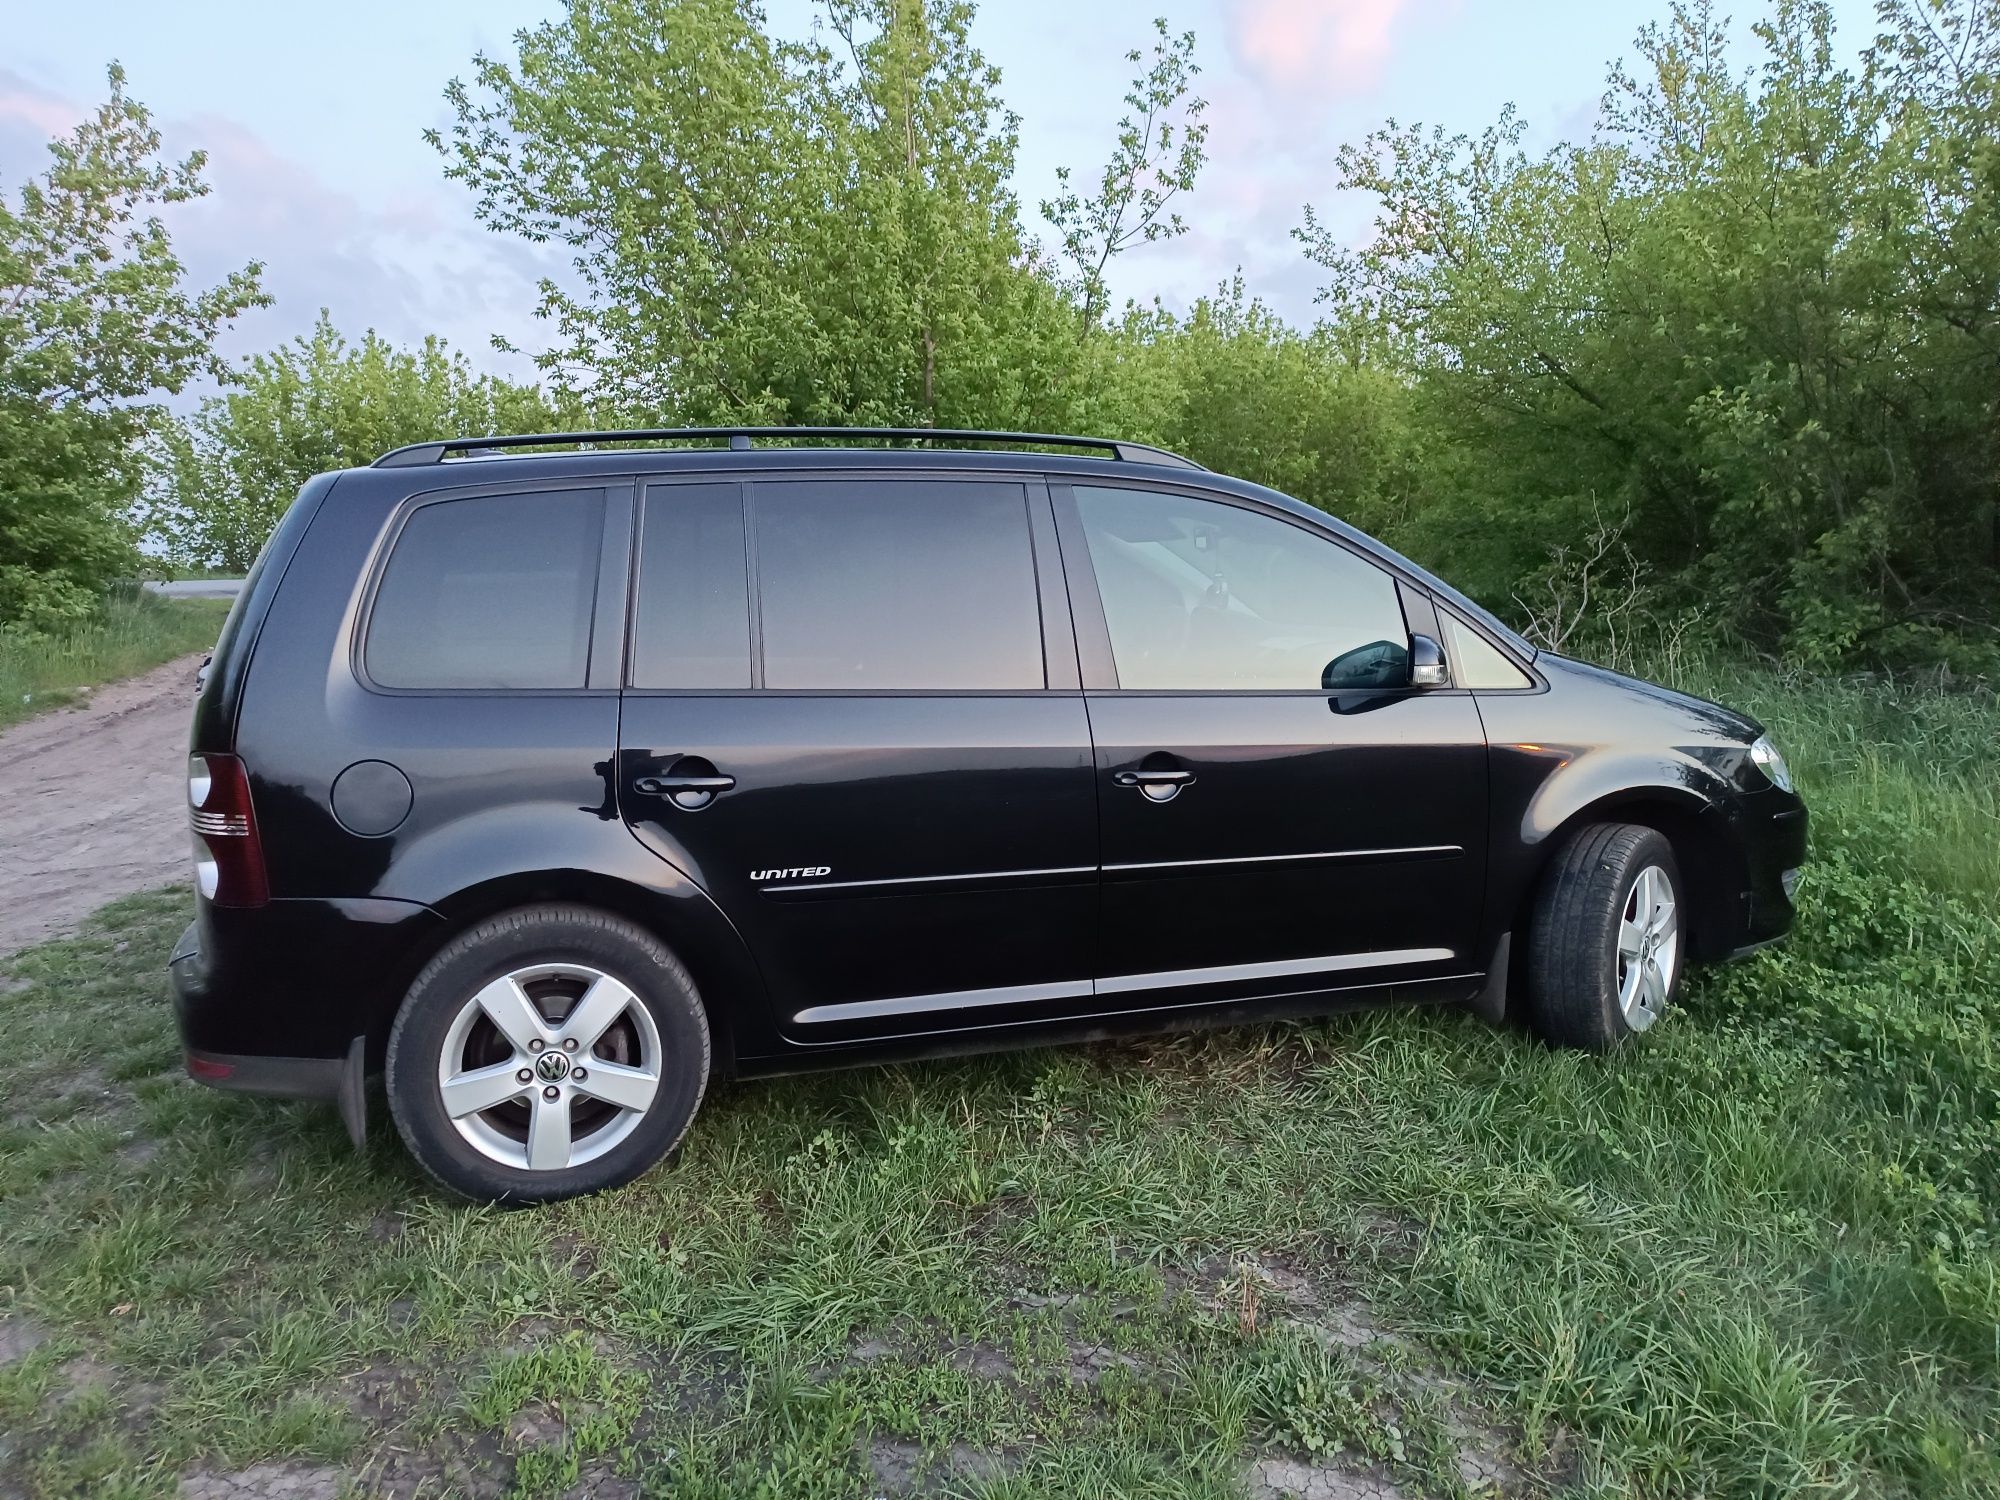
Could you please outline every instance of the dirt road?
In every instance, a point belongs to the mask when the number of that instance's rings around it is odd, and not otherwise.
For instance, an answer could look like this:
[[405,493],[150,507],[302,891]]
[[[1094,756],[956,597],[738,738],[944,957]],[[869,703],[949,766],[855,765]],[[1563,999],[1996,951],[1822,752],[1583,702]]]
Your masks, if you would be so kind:
[[92,910],[118,896],[191,878],[185,783],[185,749],[199,654],[98,690],[87,705],[45,714],[0,733],[0,955],[74,930]]

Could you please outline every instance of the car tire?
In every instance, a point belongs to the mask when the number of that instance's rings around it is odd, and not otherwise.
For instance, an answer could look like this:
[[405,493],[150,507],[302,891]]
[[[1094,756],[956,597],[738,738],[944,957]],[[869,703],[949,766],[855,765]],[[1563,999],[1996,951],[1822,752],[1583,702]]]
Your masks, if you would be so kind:
[[701,999],[687,971],[664,945],[641,928],[602,911],[574,905],[543,905],[502,913],[472,926],[437,953],[412,983],[392,1028],[386,1063],[387,1094],[398,1130],[415,1160],[446,1189],[476,1201],[526,1205],[597,1192],[627,1184],[663,1158],[681,1139],[699,1108],[710,1075],[710,1033]]
[[1580,828],[1554,857],[1541,882],[1530,926],[1526,972],[1529,1018],[1536,1033],[1551,1045],[1603,1052],[1613,1048],[1657,1022],[1671,1001],[1685,964],[1687,943],[1680,917],[1686,907],[1680,875],[1669,841],[1656,830],[1642,825],[1603,823]]

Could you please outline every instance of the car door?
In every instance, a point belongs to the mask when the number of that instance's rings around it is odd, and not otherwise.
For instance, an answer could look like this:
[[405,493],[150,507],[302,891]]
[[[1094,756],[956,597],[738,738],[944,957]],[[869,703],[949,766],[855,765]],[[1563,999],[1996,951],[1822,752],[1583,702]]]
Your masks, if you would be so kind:
[[620,734],[618,806],[635,835],[702,885],[736,924],[762,968],[781,1034],[807,1044],[1001,1024],[1064,1010],[1089,994],[1095,932],[1096,828],[1090,744],[1045,487],[1037,477],[848,472],[643,483],[638,579]]
[[1475,705],[1465,692],[1410,687],[1411,633],[1401,584],[1375,561],[1275,507],[1160,488],[1079,484],[1054,488],[1067,559],[1095,750],[1103,867],[1099,1004],[1151,1005],[1421,983],[1475,972],[1485,866],[1487,784],[1485,740]]

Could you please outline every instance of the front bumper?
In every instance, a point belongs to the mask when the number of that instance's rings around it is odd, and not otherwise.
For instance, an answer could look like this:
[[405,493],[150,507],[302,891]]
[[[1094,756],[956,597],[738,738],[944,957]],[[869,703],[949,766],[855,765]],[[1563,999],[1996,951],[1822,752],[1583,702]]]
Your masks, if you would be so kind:
[[1793,897],[1807,855],[1808,818],[1804,803],[1794,794],[1772,788],[1745,798],[1737,822],[1744,862],[1744,885],[1736,902],[1734,929],[1719,956],[1730,959],[1742,957],[1782,941],[1792,928],[1796,913]]

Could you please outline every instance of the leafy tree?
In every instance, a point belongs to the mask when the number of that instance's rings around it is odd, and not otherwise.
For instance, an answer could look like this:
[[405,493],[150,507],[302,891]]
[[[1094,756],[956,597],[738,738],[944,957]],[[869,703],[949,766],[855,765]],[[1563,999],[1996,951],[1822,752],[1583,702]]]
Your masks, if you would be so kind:
[[571,250],[575,287],[544,282],[539,310],[558,336],[538,362],[550,376],[609,405],[679,421],[987,423],[1034,408],[1058,375],[1061,296],[1028,268],[1008,179],[1015,151],[1014,120],[998,106],[995,75],[968,40],[972,8],[961,0],[828,0],[825,15],[841,57],[820,33],[809,44],[774,41],[750,0],[571,0],[564,16],[518,35],[516,59],[476,58],[473,81],[446,89],[456,122],[431,139],[492,227]]
[[1352,512],[1381,513],[1407,459],[1407,384],[1352,355],[1354,339],[1292,331],[1235,284],[1182,319],[1153,307],[1108,320],[1107,268],[1120,253],[1184,232],[1175,199],[1192,188],[1205,159],[1205,104],[1195,93],[1194,37],[1156,21],[1152,50],[1128,54],[1137,69],[1113,151],[1088,198],[1064,176],[1045,208],[1062,239],[1052,254],[1026,241],[1011,188],[1017,123],[999,102],[997,76],[968,41],[973,8],[962,0],[821,0],[823,25],[808,44],[774,40],[748,0],[571,0],[563,17],[518,35],[513,59],[477,58],[474,79],[447,88],[456,123],[431,138],[493,228],[570,248],[577,279],[543,285],[540,311],[559,337],[538,362],[559,383],[612,407],[670,420],[967,426],[1119,432],[1166,442]]
[[1262,482],[1375,531],[1402,530],[1402,499],[1413,483],[1414,442],[1409,381],[1333,327],[1302,333],[1248,294],[1240,274],[1180,317],[1160,306],[1130,309],[1104,342],[1111,360],[1091,373],[1092,384],[1111,395],[1113,408],[1100,426],[1152,438],[1214,469]]
[[1837,62],[1829,9],[1815,0],[1777,0],[1756,30],[1765,57],[1756,73],[1731,72],[1720,21],[1698,0],[1639,35],[1637,72],[1614,72],[1597,134],[1586,145],[1528,154],[1512,113],[1476,139],[1391,125],[1340,156],[1340,181],[1380,201],[1373,242],[1350,252],[1310,216],[1302,238],[1333,276],[1329,293],[1341,317],[1372,321],[1399,343],[1420,381],[1425,415],[1460,453],[1436,469],[1421,526],[1450,560],[1500,598],[1548,545],[1581,533],[1595,513],[1627,515],[1630,554],[1675,593],[1712,604],[1748,635],[1820,662],[1948,654],[1954,632],[1993,621],[2000,556],[1994,504],[2000,376],[2000,14],[1989,0],[1882,0],[1880,37],[1855,73]]
[[246,308],[264,303],[254,262],[207,291],[191,291],[158,210],[206,194],[200,151],[173,165],[159,158],[160,138],[145,107],[125,94],[125,72],[114,63],[109,70],[110,97],[68,137],[50,143],[50,169],[20,187],[17,205],[0,198],[0,623],[43,629],[91,610],[106,582],[135,563],[127,513],[143,483],[140,439],[161,418],[157,398],[218,367],[212,344],[219,329]]
[[312,332],[272,352],[255,356],[231,373],[230,389],[206,400],[191,418],[164,430],[160,447],[162,480],[145,517],[171,556],[185,563],[247,569],[303,482],[317,472],[367,464],[393,446],[445,436],[547,430],[567,424],[540,391],[474,372],[464,357],[433,336],[415,350],[399,350],[369,330],[357,346],[346,343],[323,310]]
[[1069,168],[1057,169],[1059,193],[1040,208],[1061,236],[1061,257],[1068,263],[1067,288],[1078,304],[1081,326],[1086,333],[1096,328],[1109,303],[1105,275],[1110,261],[1130,248],[1180,236],[1187,226],[1168,206],[1177,195],[1191,190],[1206,159],[1206,101],[1191,91],[1200,66],[1194,61],[1194,32],[1172,34],[1164,17],[1155,19],[1156,39],[1150,57],[1136,49],[1126,54],[1129,64],[1148,63],[1124,97],[1129,112],[1120,119],[1115,150],[1102,171],[1097,194],[1086,200],[1072,186]]

